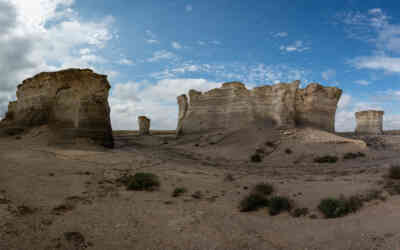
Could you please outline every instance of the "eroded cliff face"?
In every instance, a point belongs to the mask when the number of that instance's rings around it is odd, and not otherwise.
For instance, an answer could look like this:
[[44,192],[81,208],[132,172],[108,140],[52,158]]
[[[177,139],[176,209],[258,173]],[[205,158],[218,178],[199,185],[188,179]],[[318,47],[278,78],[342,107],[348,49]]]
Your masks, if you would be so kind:
[[355,113],[357,126],[356,124],[356,133],[365,134],[382,134],[383,132],[383,119],[384,111],[372,110],[365,110],[367,111],[363,111],[357,112]]
[[342,92],[340,89],[332,87],[324,87],[318,84],[310,84],[306,89],[299,89],[300,81],[295,81],[291,83],[282,83],[257,87],[251,90],[247,89],[244,84],[237,82],[224,83],[221,88],[213,89],[204,93],[193,90],[189,90],[189,102],[186,95],[182,95],[177,98],[179,106],[179,117],[177,130],[177,134],[188,133],[205,132],[210,130],[225,129],[233,130],[247,127],[252,124],[256,123],[283,128],[295,127],[297,125],[304,125],[317,127],[329,131],[334,131],[334,123],[337,104]]
[[75,138],[89,138],[99,144],[109,147],[113,147],[113,141],[108,100],[110,85],[107,80],[107,76],[98,74],[89,69],[68,69],[63,71],[41,73],[31,78],[25,80],[18,86],[17,95],[17,101],[9,103],[9,108],[4,120],[2,122],[2,126],[28,128],[43,125],[49,125],[54,135],[55,140],[66,141],[70,141]]

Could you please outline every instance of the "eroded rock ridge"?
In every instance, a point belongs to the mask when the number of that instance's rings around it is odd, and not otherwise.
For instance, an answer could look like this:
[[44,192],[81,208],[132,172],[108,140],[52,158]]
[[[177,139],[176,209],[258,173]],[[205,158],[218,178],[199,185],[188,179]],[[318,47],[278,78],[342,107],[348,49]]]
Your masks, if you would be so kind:
[[76,138],[87,138],[92,140],[96,143],[109,147],[113,147],[113,140],[108,99],[110,86],[106,75],[97,74],[89,69],[68,69],[55,72],[46,72],[40,73],[31,78],[25,80],[18,86],[17,93],[17,101],[10,102],[5,118],[1,123],[2,127],[14,127],[27,128],[45,125],[49,126],[54,136],[54,140],[59,141],[72,141]]
[[384,111],[374,110],[365,110],[367,111],[363,111],[357,112],[355,113],[357,126],[356,127],[356,133],[365,134],[382,134],[383,132],[383,119]]
[[179,109],[179,115],[177,131],[178,134],[202,132],[218,129],[237,129],[244,128],[253,123],[265,123],[265,126],[274,126],[282,128],[289,128],[297,126],[310,126],[319,128],[330,132],[334,132],[335,115],[338,102],[343,91],[335,87],[325,87],[316,83],[312,83],[303,89],[299,89],[300,81],[295,81],[291,83],[280,83],[273,85],[269,85],[261,86],[248,90],[243,83],[237,82],[233,82],[223,83],[221,88],[213,89],[204,93],[194,90],[189,90],[189,99],[186,95],[182,95],[177,98]]

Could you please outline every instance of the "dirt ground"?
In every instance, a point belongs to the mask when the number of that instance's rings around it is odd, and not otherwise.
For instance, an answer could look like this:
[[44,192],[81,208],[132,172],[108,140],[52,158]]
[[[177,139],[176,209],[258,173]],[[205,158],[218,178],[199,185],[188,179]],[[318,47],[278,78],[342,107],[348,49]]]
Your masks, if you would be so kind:
[[[357,136],[350,134],[340,134],[348,139],[314,129],[266,130],[255,129],[228,133],[223,131],[201,135],[194,135],[177,138],[169,132],[148,136],[139,136],[134,132],[115,132],[115,149],[107,149],[84,145],[69,145],[55,146],[45,144],[45,129],[38,129],[25,135],[0,138],[0,249],[10,250],[90,249],[189,250],[289,249],[294,250],[341,249],[345,250],[372,249],[400,250],[400,195],[391,195],[383,190],[390,165],[400,164],[400,135],[395,133],[379,136]],[[295,207],[308,208],[309,214],[296,218],[287,212],[274,216],[269,216],[267,207],[253,212],[240,212],[239,203],[250,191],[253,186],[261,182],[273,183],[277,194],[290,197]],[[365,193],[371,190],[381,190],[385,200],[376,199],[365,204],[359,211],[340,218],[326,219],[317,207],[321,199]],[[129,191],[117,181],[120,176],[139,172],[155,173],[162,183],[158,191]],[[329,155],[340,157],[337,163],[314,163],[315,157]],[[350,152],[362,152],[366,157],[344,160],[343,155]],[[179,197],[171,197],[175,187],[184,187],[189,191]],[[256,152],[261,156],[262,162],[252,162],[249,157]]]

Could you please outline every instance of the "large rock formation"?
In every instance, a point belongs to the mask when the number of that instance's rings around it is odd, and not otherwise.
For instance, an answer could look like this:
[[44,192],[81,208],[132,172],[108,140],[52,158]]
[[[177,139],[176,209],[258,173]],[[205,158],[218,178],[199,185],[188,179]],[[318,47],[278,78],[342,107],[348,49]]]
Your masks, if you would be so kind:
[[10,103],[5,118],[1,123],[2,127],[11,127],[28,128],[48,124],[54,135],[54,139],[58,141],[72,141],[76,138],[89,138],[98,144],[109,147],[113,147],[113,141],[108,100],[110,85],[107,80],[107,76],[98,74],[89,69],[69,69],[56,72],[44,72],[25,80],[18,86],[17,95],[17,101]]
[[304,89],[299,89],[300,81],[295,81],[292,83],[280,83],[271,86],[267,85],[253,88],[252,90],[248,90],[245,85],[239,82],[232,82],[224,83],[221,88],[217,88],[203,93],[193,90],[189,90],[189,102],[186,95],[182,95],[177,98],[179,106],[179,116],[177,134],[188,133],[202,132],[219,129],[228,129],[233,130],[243,128],[255,123],[260,123],[266,126],[272,125],[283,128],[295,127],[297,125],[304,125],[316,127],[325,130],[333,132],[336,108],[342,92],[340,89],[333,87],[324,87],[316,83],[312,83]]
[[367,134],[382,134],[383,132],[383,119],[384,111],[370,110],[366,110],[368,111],[355,112],[357,126],[356,127],[356,133]]
[[145,116],[139,116],[138,119],[139,135],[149,135],[150,133],[150,119],[149,119]]

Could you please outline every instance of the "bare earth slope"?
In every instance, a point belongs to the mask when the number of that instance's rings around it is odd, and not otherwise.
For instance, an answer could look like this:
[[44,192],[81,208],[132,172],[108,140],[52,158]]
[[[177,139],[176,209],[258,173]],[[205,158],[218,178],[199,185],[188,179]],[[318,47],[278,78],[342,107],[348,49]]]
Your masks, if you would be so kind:
[[[370,147],[359,141],[350,141],[334,135],[311,129],[291,129],[293,130],[240,131],[228,136],[222,132],[201,137],[188,137],[177,139],[172,135],[140,136],[128,133],[114,134],[115,149],[106,149],[95,147],[49,147],[35,138],[35,133],[24,134],[20,140],[13,137],[0,138],[0,249],[36,250],[51,249],[203,249],[315,249],[398,249],[400,245],[400,195],[391,196],[385,192],[386,201],[375,200],[368,203],[358,212],[339,219],[325,219],[316,208],[321,198],[361,193],[371,189],[383,189],[385,175],[390,165],[399,162],[400,138],[397,134],[380,137],[380,144],[388,147],[376,147],[375,140],[370,141]],[[306,217],[294,218],[286,212],[276,216],[268,216],[268,209],[247,213],[239,213],[238,204],[254,185],[260,182],[268,182],[274,185],[278,194],[290,197],[298,207],[307,207],[311,211]],[[159,175],[161,183],[160,190],[152,192],[138,191],[128,191],[116,181],[123,173],[150,172]],[[340,158],[336,164],[321,164],[313,162],[314,156],[335,155]],[[364,152],[366,157],[343,161],[343,154],[349,152]],[[263,149],[263,160],[259,163],[253,163],[248,159],[257,149]],[[189,191],[179,198],[170,197],[174,187],[186,187]],[[196,191],[201,191],[202,197],[191,197]],[[291,149],[291,154],[286,153],[287,148]]]

